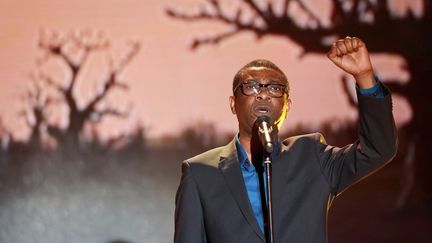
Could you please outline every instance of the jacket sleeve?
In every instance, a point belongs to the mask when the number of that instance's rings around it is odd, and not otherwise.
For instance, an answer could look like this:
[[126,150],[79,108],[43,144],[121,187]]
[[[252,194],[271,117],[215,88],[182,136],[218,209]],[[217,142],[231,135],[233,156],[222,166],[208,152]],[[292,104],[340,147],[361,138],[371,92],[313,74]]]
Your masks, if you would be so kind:
[[383,86],[386,95],[382,98],[377,98],[365,96],[358,94],[359,125],[358,140],[354,143],[341,148],[326,145],[325,142],[317,143],[317,154],[323,174],[326,178],[334,195],[337,195],[351,185],[377,170],[392,160],[396,153],[397,147],[397,134],[392,111],[392,105],[391,96],[388,90]]
[[204,224],[203,215],[199,194],[195,180],[194,180],[191,167],[189,163],[185,161],[182,165],[182,177],[176,194],[175,205],[176,203],[175,214],[175,224],[174,243],[207,243]]

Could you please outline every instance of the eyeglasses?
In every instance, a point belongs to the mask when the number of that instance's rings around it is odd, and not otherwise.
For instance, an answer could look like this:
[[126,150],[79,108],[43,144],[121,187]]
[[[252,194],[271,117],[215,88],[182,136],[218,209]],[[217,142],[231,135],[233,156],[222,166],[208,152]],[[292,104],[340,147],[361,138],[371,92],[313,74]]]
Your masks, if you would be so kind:
[[269,95],[274,98],[281,98],[284,94],[286,90],[287,85],[272,83],[262,84],[258,82],[254,81],[250,81],[252,82],[248,82],[240,83],[234,90],[234,94],[239,87],[240,87],[243,95],[250,96],[255,96],[259,94],[262,90],[264,88],[268,89],[267,90]]

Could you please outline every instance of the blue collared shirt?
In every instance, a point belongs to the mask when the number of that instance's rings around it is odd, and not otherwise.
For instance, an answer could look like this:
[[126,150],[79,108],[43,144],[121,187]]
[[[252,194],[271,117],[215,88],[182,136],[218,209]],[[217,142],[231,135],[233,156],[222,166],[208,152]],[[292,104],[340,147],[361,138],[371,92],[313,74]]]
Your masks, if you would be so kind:
[[[246,189],[251,207],[253,211],[258,224],[262,232],[264,233],[264,219],[263,215],[261,198],[259,181],[258,174],[253,164],[249,160],[247,154],[241,144],[240,145],[239,136],[236,136],[236,146],[238,158]],[[384,90],[380,81],[377,78],[377,83],[372,87],[368,89],[361,89],[357,87],[358,92],[362,95],[367,96],[378,98],[383,98],[385,94]],[[273,158],[275,154],[280,152],[280,142],[276,141],[275,152],[272,156]],[[266,174],[264,170],[263,175],[265,179]],[[266,185],[264,185],[264,189],[266,189]]]
[[[258,173],[255,167],[249,160],[247,154],[244,149],[240,143],[238,134],[236,137],[236,148],[241,170],[249,200],[251,207],[253,211],[258,224],[262,232],[264,233],[264,219],[263,214],[261,197],[259,180]],[[276,140],[274,151],[271,156],[273,157],[280,152],[280,142]],[[265,194],[266,192],[266,183],[265,179],[266,175],[265,170],[263,171],[264,185]]]

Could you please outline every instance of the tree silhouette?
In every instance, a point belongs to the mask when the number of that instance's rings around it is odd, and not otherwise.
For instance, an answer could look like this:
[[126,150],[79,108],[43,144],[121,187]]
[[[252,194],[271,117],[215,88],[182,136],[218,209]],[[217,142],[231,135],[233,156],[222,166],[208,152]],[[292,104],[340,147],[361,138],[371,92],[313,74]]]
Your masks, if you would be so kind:
[[46,121],[49,116],[47,107],[49,107],[58,100],[52,97],[45,95],[44,88],[44,83],[39,80],[35,75],[31,74],[30,76],[31,82],[28,86],[26,92],[20,97],[26,106],[23,110],[19,112],[20,117],[24,118],[27,126],[31,128],[31,131],[29,136],[28,143],[31,146],[35,149],[39,149],[41,144],[42,146],[47,141],[43,141],[44,129],[46,132],[47,125]]
[[11,136],[10,132],[4,127],[3,122],[1,116],[0,119],[0,154],[3,154],[3,150],[5,150],[8,148]]
[[[339,38],[347,36],[359,36],[364,40],[370,53],[390,53],[399,55],[405,59],[406,63],[403,68],[407,69],[411,75],[408,83],[402,84],[394,80],[384,80],[393,93],[406,97],[410,104],[413,111],[413,116],[410,122],[406,127],[407,134],[406,138],[410,141],[410,146],[417,149],[411,151],[406,160],[415,160],[415,165],[406,168],[416,168],[416,182],[420,185],[428,200],[432,201],[432,178],[429,174],[432,168],[429,157],[429,138],[432,136],[430,126],[432,122],[430,113],[428,93],[431,89],[430,79],[432,64],[432,25],[432,5],[430,0],[418,1],[419,8],[405,8],[406,12],[400,11],[392,5],[392,1],[382,0],[329,0],[318,5],[317,1],[287,0],[276,1],[242,0],[231,13],[225,2],[217,0],[207,0],[197,13],[189,14],[169,8],[166,12],[169,16],[179,20],[191,22],[198,21],[211,21],[227,24],[228,30],[210,37],[196,38],[191,45],[191,49],[208,44],[217,44],[242,32],[247,31],[254,33],[258,40],[264,36],[282,36],[295,43],[303,49],[302,55],[311,53],[320,54],[327,53],[330,43]],[[328,17],[323,17],[319,9],[325,3],[331,4],[331,12]]]
[[[78,82],[85,82],[83,71],[88,64],[90,56],[98,51],[110,49],[110,41],[100,32],[85,30],[86,31],[73,32],[67,35],[56,32],[41,31],[38,43],[38,47],[44,52],[44,56],[37,61],[37,72],[31,76],[33,86],[23,97],[29,106],[26,111],[20,114],[27,116],[27,123],[31,128],[30,141],[39,141],[42,128],[59,143],[77,145],[84,127],[88,123],[99,123],[105,116],[112,116],[123,118],[128,116],[128,112],[106,105],[108,95],[113,89],[128,90],[128,85],[119,81],[119,77],[123,70],[139,52],[140,44],[134,41],[129,42],[129,50],[120,58],[114,59],[111,55],[108,59],[108,72],[98,84],[93,96],[85,105],[81,105],[81,100],[76,91]],[[64,105],[68,111],[67,119],[68,123],[65,128],[48,120],[50,115],[49,109],[56,105]],[[48,72],[46,66],[52,65],[54,61],[56,70],[62,72],[64,77],[59,78]]]

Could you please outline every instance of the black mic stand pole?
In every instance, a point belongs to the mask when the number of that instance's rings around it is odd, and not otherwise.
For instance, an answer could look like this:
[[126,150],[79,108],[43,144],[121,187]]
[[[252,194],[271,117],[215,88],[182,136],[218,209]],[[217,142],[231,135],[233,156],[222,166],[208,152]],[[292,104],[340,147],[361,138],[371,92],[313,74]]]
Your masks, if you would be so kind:
[[263,154],[262,158],[264,161],[264,169],[267,176],[264,178],[266,186],[266,192],[267,212],[262,212],[266,214],[267,218],[266,237],[266,243],[274,243],[274,231],[273,214],[272,191],[272,166],[271,168],[272,160],[271,155],[274,149],[274,145],[272,142],[271,135],[273,131],[273,127],[272,127],[268,117],[262,116],[257,119],[256,124],[258,124],[258,128],[259,136],[261,140],[263,147]]
[[271,159],[271,155],[274,149],[274,145],[271,141],[270,137],[273,130],[272,126],[269,127],[267,121],[262,123],[262,127],[260,127],[259,131],[265,140],[264,145],[264,151],[263,156],[266,175],[265,182],[266,180],[266,188],[267,210],[267,239],[268,243],[274,243],[274,231],[273,214],[272,191],[272,169],[271,165],[272,163]]
[[272,195],[272,180],[271,153],[265,152],[264,155],[264,163],[266,175],[266,190],[267,206],[267,210],[268,228],[268,242],[266,243],[274,243],[274,233],[273,216]]

